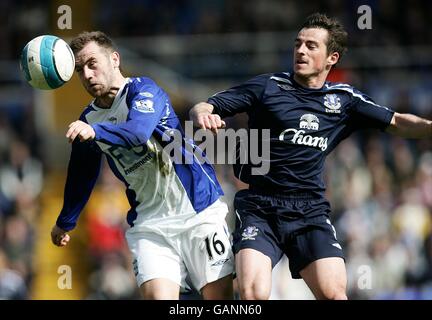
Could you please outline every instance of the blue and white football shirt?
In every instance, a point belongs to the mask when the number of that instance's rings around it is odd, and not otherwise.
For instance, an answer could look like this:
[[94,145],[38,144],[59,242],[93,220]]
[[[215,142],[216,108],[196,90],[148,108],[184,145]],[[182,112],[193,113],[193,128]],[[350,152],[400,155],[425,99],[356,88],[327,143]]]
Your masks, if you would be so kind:
[[[119,90],[111,107],[107,109],[97,107],[93,101],[82,113],[80,120],[92,125],[96,134],[94,141],[80,142],[78,138],[73,141],[64,196],[64,204],[57,221],[58,226],[67,231],[74,228],[80,213],[89,198],[98,176],[102,154],[106,155],[110,167],[114,173],[126,186],[126,192],[131,208],[126,217],[130,226],[158,225],[168,228],[180,228],[187,218],[194,216],[215,202],[223,193],[212,166],[207,162],[201,164],[192,155],[190,164],[177,163],[169,157],[163,155],[163,147],[168,144],[167,132],[174,130],[182,135],[183,143],[175,145],[182,156],[191,156],[189,150],[200,151],[193,141],[184,137],[184,133],[166,92],[148,78],[129,78],[124,86]],[[190,148],[184,148],[187,143]]]

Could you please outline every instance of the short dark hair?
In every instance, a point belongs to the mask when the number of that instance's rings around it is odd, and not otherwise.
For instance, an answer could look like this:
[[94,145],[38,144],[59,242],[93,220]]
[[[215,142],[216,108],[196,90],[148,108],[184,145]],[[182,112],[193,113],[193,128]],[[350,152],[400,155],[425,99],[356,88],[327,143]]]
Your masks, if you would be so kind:
[[315,13],[308,16],[306,20],[301,27],[301,29],[306,28],[320,28],[324,29],[328,31],[327,49],[327,53],[330,54],[334,52],[339,52],[339,60],[344,55],[347,50],[347,42],[348,34],[345,30],[343,26],[337,19],[333,18],[329,18],[327,15],[319,13]]
[[114,43],[111,38],[109,38],[106,34],[101,31],[95,31],[87,32],[89,31],[84,31],[70,41],[70,46],[74,54],[75,54],[81,50],[90,42],[94,41],[100,46],[106,49],[111,52],[115,51],[115,47]]

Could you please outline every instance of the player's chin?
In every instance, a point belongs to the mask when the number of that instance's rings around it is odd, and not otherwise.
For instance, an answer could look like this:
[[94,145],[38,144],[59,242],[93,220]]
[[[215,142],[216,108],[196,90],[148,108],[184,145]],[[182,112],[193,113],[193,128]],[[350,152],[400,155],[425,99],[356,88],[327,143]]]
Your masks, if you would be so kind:
[[95,86],[87,87],[87,91],[92,97],[96,98],[100,97],[104,94],[102,86],[98,85],[93,85]]
[[305,77],[311,73],[310,70],[303,65],[299,64],[294,64],[294,68],[293,69],[295,74],[297,74],[299,76]]

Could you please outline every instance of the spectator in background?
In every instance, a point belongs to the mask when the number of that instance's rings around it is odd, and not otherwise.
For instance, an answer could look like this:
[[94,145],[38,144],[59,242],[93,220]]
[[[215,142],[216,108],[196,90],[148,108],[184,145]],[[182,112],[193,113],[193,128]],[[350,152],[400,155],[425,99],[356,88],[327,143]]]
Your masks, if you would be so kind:
[[28,146],[22,141],[16,139],[11,142],[9,154],[9,162],[0,169],[0,191],[8,200],[13,202],[19,195],[28,197],[31,200],[36,198],[40,194],[43,183],[43,174],[42,165],[39,160],[32,157]]
[[24,299],[28,298],[27,289],[25,282],[23,278],[19,273],[12,269],[8,268],[8,259],[0,246],[0,299]]

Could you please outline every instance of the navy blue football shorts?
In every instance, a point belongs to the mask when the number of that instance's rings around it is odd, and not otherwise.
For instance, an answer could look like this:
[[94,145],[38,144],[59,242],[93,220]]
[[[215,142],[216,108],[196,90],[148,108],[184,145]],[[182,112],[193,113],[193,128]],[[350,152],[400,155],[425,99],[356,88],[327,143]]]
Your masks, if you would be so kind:
[[300,271],[312,262],[322,258],[333,257],[340,257],[344,259],[343,251],[337,240],[335,230],[329,219],[330,205],[326,198],[313,196],[309,193],[298,193],[291,195],[266,195],[252,190],[241,190],[235,196],[234,205],[236,212],[236,224],[233,236],[233,250],[236,255],[241,249],[250,248],[261,252],[271,259],[273,268],[285,253],[288,257],[291,274],[294,279],[301,278]]

